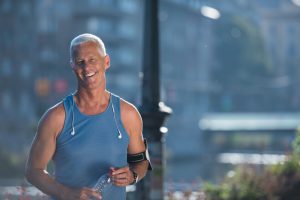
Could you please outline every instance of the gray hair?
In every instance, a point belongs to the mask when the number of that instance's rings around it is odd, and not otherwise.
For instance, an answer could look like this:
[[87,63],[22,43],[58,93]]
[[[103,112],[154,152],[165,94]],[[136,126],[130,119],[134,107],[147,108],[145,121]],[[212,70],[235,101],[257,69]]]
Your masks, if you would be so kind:
[[103,53],[105,55],[106,55],[106,51],[105,46],[103,42],[100,38],[95,35],[87,33],[79,35],[72,40],[70,44],[70,61],[73,62],[73,56],[75,47],[83,43],[89,42],[93,42],[99,45],[99,47]]

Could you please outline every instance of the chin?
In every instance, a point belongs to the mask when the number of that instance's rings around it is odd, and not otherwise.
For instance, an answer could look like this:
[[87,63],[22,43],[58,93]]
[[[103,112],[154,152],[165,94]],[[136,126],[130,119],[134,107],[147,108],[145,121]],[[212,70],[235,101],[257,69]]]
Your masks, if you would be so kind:
[[100,87],[100,84],[85,84],[83,87],[86,89],[92,90],[97,89],[101,88]]

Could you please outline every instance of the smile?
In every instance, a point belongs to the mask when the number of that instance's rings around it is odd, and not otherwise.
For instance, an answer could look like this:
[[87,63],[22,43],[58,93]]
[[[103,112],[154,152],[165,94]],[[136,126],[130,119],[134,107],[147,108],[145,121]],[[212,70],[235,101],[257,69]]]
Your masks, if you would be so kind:
[[84,76],[88,78],[92,77],[97,73],[95,72],[91,72],[84,75]]

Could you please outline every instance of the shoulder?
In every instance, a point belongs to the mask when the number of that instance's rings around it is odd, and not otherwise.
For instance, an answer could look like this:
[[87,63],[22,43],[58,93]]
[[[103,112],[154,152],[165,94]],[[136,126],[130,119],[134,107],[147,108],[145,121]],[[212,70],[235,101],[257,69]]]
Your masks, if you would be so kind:
[[42,117],[42,120],[55,121],[61,119],[65,117],[65,111],[64,107],[63,102],[59,102],[59,103],[48,109]]
[[44,132],[44,130],[51,130],[55,137],[59,134],[63,127],[65,118],[65,111],[64,106],[62,101],[47,110],[41,118],[39,122],[38,127],[39,130]]
[[141,116],[137,108],[131,103],[130,103],[127,101],[121,98],[120,99],[120,103],[121,113],[122,117],[124,114],[124,117],[128,118],[129,120],[133,120],[142,121]]
[[127,131],[130,135],[134,132],[136,132],[133,130],[138,130],[142,129],[142,119],[140,114],[137,108],[131,103],[121,98],[120,97],[120,102],[121,118],[124,126]]

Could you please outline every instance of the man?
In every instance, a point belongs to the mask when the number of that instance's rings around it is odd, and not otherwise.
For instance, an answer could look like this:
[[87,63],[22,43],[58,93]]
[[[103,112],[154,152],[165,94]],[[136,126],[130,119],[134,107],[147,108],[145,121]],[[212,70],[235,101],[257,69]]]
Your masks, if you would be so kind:
[[[27,163],[26,168],[26,177],[28,181],[45,193],[55,199],[68,200],[102,199],[121,200],[126,198],[125,186],[132,184],[144,177],[150,164],[146,158],[146,148],[142,133],[142,120],[138,111],[133,105],[106,90],[106,81],[105,72],[110,66],[110,58],[101,39],[91,34],[83,34],[76,37],[71,41],[70,50],[71,67],[77,79],[77,91],[47,111],[40,120]],[[93,187],[99,177],[106,173],[110,173],[113,184],[110,192],[106,194],[99,194]],[[53,160],[55,172],[54,176],[48,174],[46,168],[51,159]],[[132,163],[128,165],[127,156]]]

